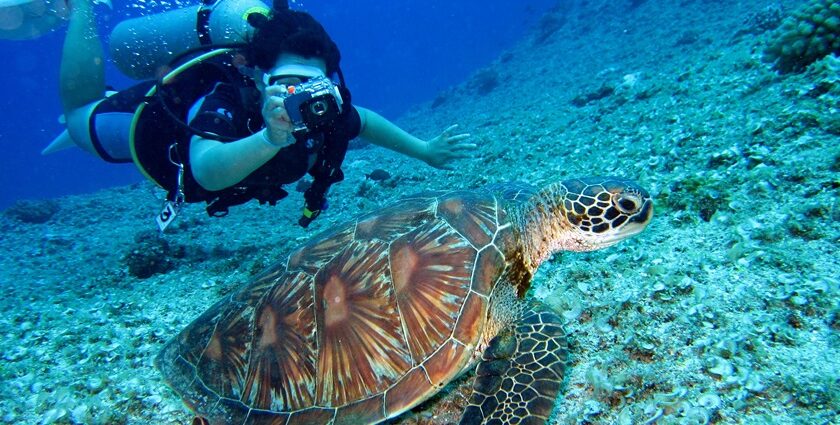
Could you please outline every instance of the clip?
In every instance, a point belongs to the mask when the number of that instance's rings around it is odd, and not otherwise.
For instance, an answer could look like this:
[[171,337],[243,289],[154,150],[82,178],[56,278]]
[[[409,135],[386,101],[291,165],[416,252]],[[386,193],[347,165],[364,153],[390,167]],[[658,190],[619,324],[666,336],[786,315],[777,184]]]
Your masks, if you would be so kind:
[[[180,162],[176,160],[173,156],[173,151],[177,146],[173,143],[169,148],[169,161],[178,168],[177,179],[177,187],[176,192],[172,200],[167,199],[164,203],[163,207],[155,220],[161,233],[174,221],[182,208],[185,201],[184,186],[184,165]],[[178,155],[176,149],[174,155]]]

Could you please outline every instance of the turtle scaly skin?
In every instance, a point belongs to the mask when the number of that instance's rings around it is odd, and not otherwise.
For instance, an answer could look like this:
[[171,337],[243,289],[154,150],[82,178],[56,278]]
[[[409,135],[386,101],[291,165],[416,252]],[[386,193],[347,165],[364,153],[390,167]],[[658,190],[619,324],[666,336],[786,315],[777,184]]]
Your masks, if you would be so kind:
[[559,390],[569,350],[559,318],[539,301],[523,299],[537,266],[557,250],[591,250],[608,246],[641,231],[652,217],[651,197],[632,182],[615,178],[573,179],[538,190],[526,185],[512,184],[477,190],[418,194],[315,237],[252,281],[216,303],[164,347],[156,362],[166,380],[205,424],[352,424],[375,423],[392,418],[427,399],[459,375],[481,362],[462,423],[545,423]]

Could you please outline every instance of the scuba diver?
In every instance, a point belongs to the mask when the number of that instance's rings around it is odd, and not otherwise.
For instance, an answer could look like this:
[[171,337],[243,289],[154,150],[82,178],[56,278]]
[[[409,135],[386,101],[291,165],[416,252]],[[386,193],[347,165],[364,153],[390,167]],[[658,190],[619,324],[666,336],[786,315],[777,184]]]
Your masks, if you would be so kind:
[[456,134],[454,124],[429,141],[418,139],[371,110],[354,105],[340,69],[340,51],[320,23],[307,13],[290,9],[286,0],[276,0],[271,10],[258,0],[207,0],[198,6],[130,20],[117,26],[111,36],[112,59],[129,76],[151,78],[120,92],[106,92],[102,46],[97,33],[92,0],[70,0],[69,24],[64,45],[60,73],[60,94],[67,130],[43,152],[48,153],[74,144],[109,162],[134,162],[143,174],[167,191],[167,200],[156,221],[162,232],[173,220],[184,202],[206,202],[210,216],[226,215],[229,207],[255,199],[273,205],[288,194],[282,187],[310,174],[313,182],[304,194],[305,204],[299,224],[305,228],[326,206],[328,187],[344,178],[340,168],[350,140],[360,136],[372,143],[423,161],[436,168],[451,169],[451,161],[469,156],[476,146],[465,141],[469,134]]

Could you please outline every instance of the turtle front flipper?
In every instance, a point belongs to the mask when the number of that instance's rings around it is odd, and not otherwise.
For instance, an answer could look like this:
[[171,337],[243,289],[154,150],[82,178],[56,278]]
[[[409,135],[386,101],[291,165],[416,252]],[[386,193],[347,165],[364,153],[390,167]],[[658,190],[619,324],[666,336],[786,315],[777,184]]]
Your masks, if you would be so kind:
[[559,317],[542,304],[533,303],[512,326],[492,339],[479,364],[469,405],[465,408],[460,425],[483,424],[542,424],[546,423],[559,393],[568,359],[567,338]]

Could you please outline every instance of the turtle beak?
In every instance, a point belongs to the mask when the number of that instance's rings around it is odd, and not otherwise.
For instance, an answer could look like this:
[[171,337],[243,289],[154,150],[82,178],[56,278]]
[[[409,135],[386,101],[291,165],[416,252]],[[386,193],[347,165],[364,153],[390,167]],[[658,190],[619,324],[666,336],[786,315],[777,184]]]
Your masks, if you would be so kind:
[[651,221],[653,214],[653,204],[651,198],[643,198],[642,204],[635,213],[628,217],[624,223],[616,228],[608,230],[602,233],[583,232],[586,243],[593,250],[609,247],[621,241],[641,233]]
[[618,234],[619,240],[633,236],[643,231],[650,222],[653,215],[653,204],[651,199],[647,198],[644,202],[643,206],[640,208],[639,212],[630,217],[625,225],[619,229]]
[[580,245],[583,250],[591,251],[612,246],[626,239],[641,233],[647,226],[653,216],[653,202],[649,196],[642,195],[634,198],[634,207],[630,210],[624,210],[613,219],[605,221],[610,222],[610,226],[603,226],[599,231],[579,229],[581,236],[581,241]]

